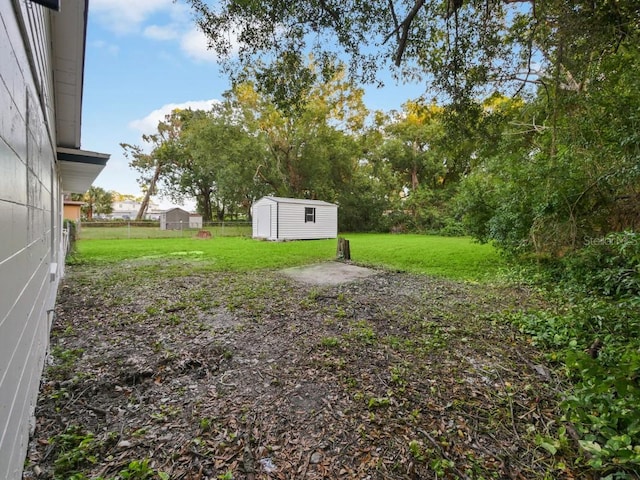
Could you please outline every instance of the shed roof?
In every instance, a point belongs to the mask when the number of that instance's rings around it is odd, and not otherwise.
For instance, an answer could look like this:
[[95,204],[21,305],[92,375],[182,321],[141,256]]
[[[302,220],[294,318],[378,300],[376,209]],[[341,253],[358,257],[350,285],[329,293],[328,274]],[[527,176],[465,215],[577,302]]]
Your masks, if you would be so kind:
[[313,205],[317,205],[332,206],[337,207],[336,204],[320,200],[301,199],[280,197],[270,196],[265,196],[264,199],[268,199],[273,201],[277,203],[289,203],[296,204]]
[[179,207],[176,207],[169,209],[161,213],[167,213],[175,211],[179,211],[185,213],[185,214],[189,214],[189,212]]

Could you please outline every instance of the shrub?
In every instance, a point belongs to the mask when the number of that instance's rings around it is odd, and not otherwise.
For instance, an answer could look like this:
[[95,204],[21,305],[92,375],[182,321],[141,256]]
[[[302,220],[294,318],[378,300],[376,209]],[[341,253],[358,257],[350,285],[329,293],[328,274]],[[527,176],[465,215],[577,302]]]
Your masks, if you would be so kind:
[[614,475],[606,478],[628,478],[626,474],[640,469],[640,411],[637,407],[640,403],[640,340],[636,334],[640,329],[640,299],[636,297],[617,300],[584,296],[577,298],[567,309],[557,313],[541,312],[517,316],[516,322],[524,332],[532,335],[534,342],[547,351],[550,359],[562,365],[573,386],[565,395],[563,403],[564,419],[572,424],[579,436],[585,462],[594,469]]
[[628,232],[612,233],[606,236],[598,238],[586,238],[584,248],[566,257],[563,261],[565,269],[565,279],[570,285],[581,288],[584,293],[602,295],[617,298],[640,295],[640,233]]

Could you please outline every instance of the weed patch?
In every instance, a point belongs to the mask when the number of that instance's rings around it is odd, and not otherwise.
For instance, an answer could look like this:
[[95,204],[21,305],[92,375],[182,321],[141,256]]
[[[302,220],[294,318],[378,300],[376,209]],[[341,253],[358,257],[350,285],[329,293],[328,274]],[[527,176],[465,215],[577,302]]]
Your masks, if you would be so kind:
[[[503,318],[517,306],[538,302],[521,290],[387,271],[346,284],[315,287],[296,283],[274,270],[214,272],[198,264],[161,260],[127,260],[125,277],[118,263],[70,265],[61,287],[52,344],[67,361],[65,376],[74,382],[54,381],[48,368],[36,413],[38,421],[27,469],[38,466],[46,476],[64,478],[243,478],[250,467],[259,479],[268,474],[261,465],[273,465],[281,478],[356,478],[406,479],[409,464],[415,478],[434,478],[434,468],[448,477],[539,479],[554,472],[559,459],[541,445],[551,444],[550,426],[558,424],[558,380],[551,370],[543,382],[534,366],[545,362],[516,329],[492,319]],[[568,466],[566,478],[579,478],[583,470],[573,467],[577,452],[571,444],[558,450]],[[57,444],[48,442],[61,434],[78,436]],[[83,428],[67,432],[57,418]],[[60,472],[54,476],[56,458],[61,458]],[[124,293],[131,302],[113,302]],[[536,444],[537,433],[545,440]]]
[[[567,393],[563,402],[564,420],[576,436],[583,451],[583,461],[597,470],[623,478],[627,474],[640,470],[640,412],[637,407],[640,403],[640,341],[637,336],[640,326],[640,305],[635,298],[612,300],[578,296],[568,305],[563,304],[556,312],[538,312],[515,316],[514,320],[521,330],[531,335],[535,343],[547,351],[548,358],[563,367],[573,386]],[[554,442],[546,442],[545,445],[553,445],[562,440],[559,435]]]

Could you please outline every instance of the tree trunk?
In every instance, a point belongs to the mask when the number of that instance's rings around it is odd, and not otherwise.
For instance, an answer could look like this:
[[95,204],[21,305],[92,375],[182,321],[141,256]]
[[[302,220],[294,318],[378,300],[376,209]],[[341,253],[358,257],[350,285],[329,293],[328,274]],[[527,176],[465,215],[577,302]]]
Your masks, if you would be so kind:
[[411,171],[411,178],[412,188],[414,192],[418,187],[419,185],[417,166],[413,166],[412,170]]
[[149,204],[151,195],[155,194],[156,184],[159,178],[161,173],[161,169],[160,165],[157,165],[152,178],[147,188],[145,195],[138,212],[135,220],[138,221],[142,220],[145,214],[148,209]]
[[223,205],[218,207],[217,208],[217,217],[218,221],[224,221],[225,213],[225,206]]
[[211,192],[207,189],[202,189],[200,195],[200,205],[202,212],[203,222],[213,222],[213,217],[211,201]]

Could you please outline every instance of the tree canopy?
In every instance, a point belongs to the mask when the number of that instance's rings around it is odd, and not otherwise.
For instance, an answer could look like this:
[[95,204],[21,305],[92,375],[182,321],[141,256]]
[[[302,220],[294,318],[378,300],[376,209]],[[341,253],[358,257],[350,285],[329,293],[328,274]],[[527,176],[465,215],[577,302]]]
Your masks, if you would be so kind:
[[72,199],[85,202],[84,203],[81,208],[81,212],[84,219],[91,221],[94,217],[96,215],[108,214],[112,212],[112,204],[114,200],[115,192],[107,191],[101,187],[91,186],[88,191],[83,194],[72,194]]
[[[612,54],[637,45],[640,28],[640,7],[635,0],[576,1],[552,0],[376,0],[347,2],[336,0],[314,0],[296,3],[277,1],[247,0],[225,0],[214,2],[203,0],[189,0],[198,24],[209,39],[211,48],[227,60],[226,68],[237,75],[242,72],[242,66],[259,66],[261,87],[274,94],[283,102],[299,99],[305,88],[319,78],[331,78],[336,58],[348,58],[350,74],[359,81],[375,82],[380,68],[391,68],[401,80],[422,79],[452,100],[463,103],[479,94],[500,87],[516,91],[529,83],[543,84],[550,75],[571,88],[585,88],[590,70]],[[315,73],[304,68],[304,60],[310,51],[320,67]]]

